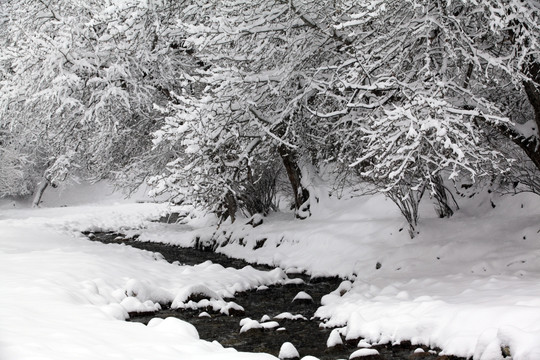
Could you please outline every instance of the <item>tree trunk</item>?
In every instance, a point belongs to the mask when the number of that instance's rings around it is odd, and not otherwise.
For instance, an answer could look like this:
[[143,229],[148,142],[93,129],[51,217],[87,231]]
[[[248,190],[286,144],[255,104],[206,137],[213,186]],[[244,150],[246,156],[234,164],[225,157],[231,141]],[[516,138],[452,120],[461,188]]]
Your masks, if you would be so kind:
[[308,201],[310,196],[309,192],[301,183],[301,171],[298,165],[297,157],[296,153],[285,145],[281,143],[278,147],[278,152],[282,160],[292,187],[295,203],[295,209],[297,213],[297,217],[304,219],[306,217],[299,215],[299,210],[301,210],[304,204]]
[[224,197],[222,201],[223,211],[218,212],[217,214],[219,218],[219,225],[225,221],[229,218],[231,219],[231,223],[234,223],[236,219],[237,205],[236,198],[232,191],[229,190]]
[[236,218],[237,204],[236,199],[234,195],[230,190],[225,197],[227,211],[232,223],[234,223]]
[[530,103],[533,108],[534,112],[534,118],[536,126],[536,133],[534,138],[530,138],[522,140],[518,145],[525,151],[528,156],[533,162],[540,171],[540,146],[539,142],[540,136],[540,91],[537,83],[533,83],[532,81],[524,82],[524,88]]
[[440,174],[439,174],[434,177],[432,185],[432,195],[435,200],[435,210],[437,214],[440,218],[449,218],[455,213],[450,204],[450,199],[448,196],[449,194],[457,209],[459,209],[458,205],[450,191],[448,190],[444,184],[444,180]]
[[415,237],[418,233],[419,205],[427,185],[423,183],[419,190],[412,190],[410,183],[405,183],[398,186],[387,192],[387,196],[396,204],[405,218],[409,226],[408,232],[411,239]]
[[[309,216],[309,205],[308,201],[310,197],[310,192],[301,184],[302,175],[300,167],[298,165],[297,153],[283,143],[280,143],[277,148],[279,154],[282,160],[292,187],[295,201],[296,217],[303,219]],[[273,130],[277,137],[282,137],[285,132],[284,124],[280,122],[277,126],[272,122],[265,118],[257,109],[250,107],[250,112],[259,120],[269,125],[271,130]]]
[[531,79],[523,83],[525,92],[532,107],[534,112],[534,119],[536,127],[536,132],[534,137],[519,140],[519,142],[513,141],[524,150],[528,157],[532,160],[536,167],[540,170],[540,87],[540,63],[531,58],[530,58],[527,67],[523,70]]
[[32,207],[39,207],[42,197],[45,191],[49,184],[49,182],[44,176],[41,181],[37,186],[34,194],[34,198],[32,203]]

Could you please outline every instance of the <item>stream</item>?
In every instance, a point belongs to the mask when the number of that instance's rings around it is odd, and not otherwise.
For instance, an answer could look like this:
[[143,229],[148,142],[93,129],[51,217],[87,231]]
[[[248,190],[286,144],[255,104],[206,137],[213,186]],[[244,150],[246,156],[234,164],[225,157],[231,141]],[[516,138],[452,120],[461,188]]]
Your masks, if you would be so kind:
[[[301,274],[289,274],[289,277],[303,279],[302,283],[272,286],[265,290],[254,290],[235,294],[234,302],[245,308],[245,313],[228,316],[208,311],[208,316],[199,316],[203,310],[189,310],[164,308],[156,313],[130,313],[129,321],[147,324],[153,318],[177,317],[194,325],[199,333],[201,339],[218,342],[225,347],[233,347],[239,351],[252,352],[263,352],[278,356],[281,345],[285,342],[291,342],[299,352],[301,357],[310,355],[323,360],[349,359],[350,355],[357,350],[357,341],[332,348],[327,348],[326,343],[332,329],[319,328],[320,321],[312,318],[323,296],[336,289],[343,279],[336,278],[314,278]],[[226,267],[240,268],[249,265],[261,270],[272,270],[267,266],[250,264],[242,260],[230,258],[218,253],[157,243],[136,241],[116,232],[84,232],[90,240],[106,243],[124,244],[137,248],[159,253],[169,262],[177,262],[183,265],[195,265],[208,260]],[[378,350],[381,355],[358,358],[365,360],[377,359],[394,360],[465,360],[454,356],[438,356],[439,349],[430,349],[425,346],[411,345],[408,341],[397,345],[376,345],[371,348]],[[266,315],[279,323],[279,329],[253,329],[240,334],[240,320],[248,317],[258,321]],[[305,319],[292,320],[288,319],[273,319],[273,317],[285,312],[295,315],[302,315]],[[308,293],[314,300],[291,301],[301,290]],[[419,348],[425,352],[414,352]]]

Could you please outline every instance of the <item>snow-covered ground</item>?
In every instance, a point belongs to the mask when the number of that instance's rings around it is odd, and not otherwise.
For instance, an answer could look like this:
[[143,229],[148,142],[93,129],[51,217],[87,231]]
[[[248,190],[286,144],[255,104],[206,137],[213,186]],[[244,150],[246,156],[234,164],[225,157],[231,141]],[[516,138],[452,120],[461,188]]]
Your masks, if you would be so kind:
[[157,204],[112,204],[98,205],[36,209],[11,209],[12,204],[3,204],[0,213],[0,360],[49,359],[276,359],[271,355],[239,353],[231,349],[224,349],[220,344],[199,340],[197,332],[192,325],[174,318],[152,320],[148,326],[123,321],[129,311],[153,310],[160,307],[159,303],[181,302],[192,293],[204,293],[210,296],[212,305],[224,311],[235,305],[228,299],[234,293],[259,286],[284,282],[286,276],[282,270],[259,271],[249,267],[237,270],[208,262],[195,266],[171,265],[155,254],[120,245],[108,245],[87,241],[78,231],[100,228],[142,227],[152,218],[158,217],[167,206]]
[[[219,251],[254,262],[270,264],[291,272],[305,271],[315,276],[338,275],[347,278],[335,292],[326,296],[317,313],[329,327],[335,327],[348,339],[363,337],[368,343],[410,341],[441,348],[445,353],[485,360],[502,360],[501,347],[509,347],[514,360],[540,360],[540,196],[521,194],[502,198],[492,195],[459,201],[462,208],[452,219],[439,219],[430,214],[428,202],[424,206],[419,236],[409,239],[403,220],[393,204],[378,196],[340,201],[324,199],[312,218],[304,221],[292,220],[290,214],[276,214],[264,219],[264,224],[254,228],[241,220],[232,226],[222,226]],[[215,306],[225,311],[235,305],[228,299],[234,292],[285,281],[283,270],[259,271],[249,268],[235,270],[208,263],[192,267],[168,264],[154,254],[118,245],[106,245],[87,241],[78,233],[83,230],[117,230],[140,234],[140,239],[193,246],[195,236],[205,241],[214,233],[200,217],[181,224],[166,225],[148,222],[167,210],[166,205],[123,202],[116,204],[109,200],[101,204],[22,210],[7,203],[0,205],[0,359],[60,359],[207,358],[274,358],[269,355],[236,353],[217,344],[199,340],[190,324],[174,319],[152,321],[149,326],[121,321],[128,311],[157,308],[160,303],[175,302],[180,305],[190,292],[204,292],[210,295]]]

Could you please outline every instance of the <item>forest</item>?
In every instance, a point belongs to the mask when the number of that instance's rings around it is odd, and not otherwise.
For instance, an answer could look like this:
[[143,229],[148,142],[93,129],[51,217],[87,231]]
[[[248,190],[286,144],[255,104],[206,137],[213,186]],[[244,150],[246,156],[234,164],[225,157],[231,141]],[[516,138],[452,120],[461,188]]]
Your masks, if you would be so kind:
[[33,196],[36,207],[47,186],[57,187],[73,181],[108,179],[123,189],[134,189],[147,182],[156,194],[167,193],[175,203],[190,203],[233,223],[238,216],[266,215],[286,203],[299,219],[306,219],[322,196],[347,197],[369,193],[382,193],[394,202],[407,221],[411,238],[417,234],[419,201],[430,198],[439,217],[450,217],[459,206],[453,194],[487,188],[504,193],[532,192],[540,195],[540,2],[532,0],[259,0],[197,1],[145,0],[14,0],[0,2],[0,197]]

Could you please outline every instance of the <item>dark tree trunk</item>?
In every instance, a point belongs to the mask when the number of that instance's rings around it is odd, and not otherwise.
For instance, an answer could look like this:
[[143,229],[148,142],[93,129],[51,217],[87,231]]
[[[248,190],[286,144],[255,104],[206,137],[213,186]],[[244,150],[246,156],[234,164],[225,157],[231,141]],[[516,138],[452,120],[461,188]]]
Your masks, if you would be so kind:
[[539,170],[540,170],[540,94],[540,63],[531,58],[529,58],[528,66],[525,66],[524,73],[530,77],[530,80],[524,81],[523,85],[529,101],[533,109],[534,113],[535,128],[536,132],[534,137],[518,139],[518,141],[513,139],[516,144],[521,147]]
[[231,223],[234,223],[237,209],[237,202],[234,194],[230,191],[229,190],[225,196],[225,207],[226,209],[224,214],[223,215],[222,219],[223,221],[227,219],[227,217],[230,217],[231,221]]
[[32,203],[32,207],[38,207],[41,202],[42,197],[45,191],[49,184],[49,182],[44,176],[42,180],[37,186],[34,194],[34,198]]
[[442,218],[446,217],[447,218],[451,217],[455,213],[450,204],[450,197],[453,202],[456,208],[456,209],[460,209],[458,205],[450,191],[448,190],[444,184],[444,180],[440,174],[434,177],[433,183],[432,187],[433,197],[435,201],[435,210],[439,217]]
[[309,199],[310,195],[308,190],[302,186],[301,181],[301,171],[298,165],[297,156],[296,152],[290,149],[284,144],[280,144],[278,147],[278,152],[282,160],[292,187],[293,192],[295,201],[295,208],[297,212],[297,216],[303,218],[302,216],[298,216],[298,211],[302,209],[302,207]]
[[[534,117],[536,128],[536,136],[532,138],[524,139],[517,144],[525,151],[528,156],[533,162],[540,171],[540,146],[539,142],[540,136],[540,90],[538,87],[538,82],[534,83],[532,81],[524,82],[524,88],[527,95],[529,101],[534,111]],[[536,77],[540,77],[538,73]],[[539,65],[535,67],[540,67]]]
[[[309,216],[309,205],[308,201],[310,197],[310,193],[301,183],[302,176],[300,167],[298,165],[298,157],[296,152],[282,143],[278,145],[277,150],[281,158],[291,184],[295,201],[296,216],[303,219]],[[257,109],[250,107],[250,111],[256,118],[270,126],[270,130],[273,130],[277,137],[282,137],[285,132],[285,128],[282,122],[280,122],[276,125],[264,117]]]

